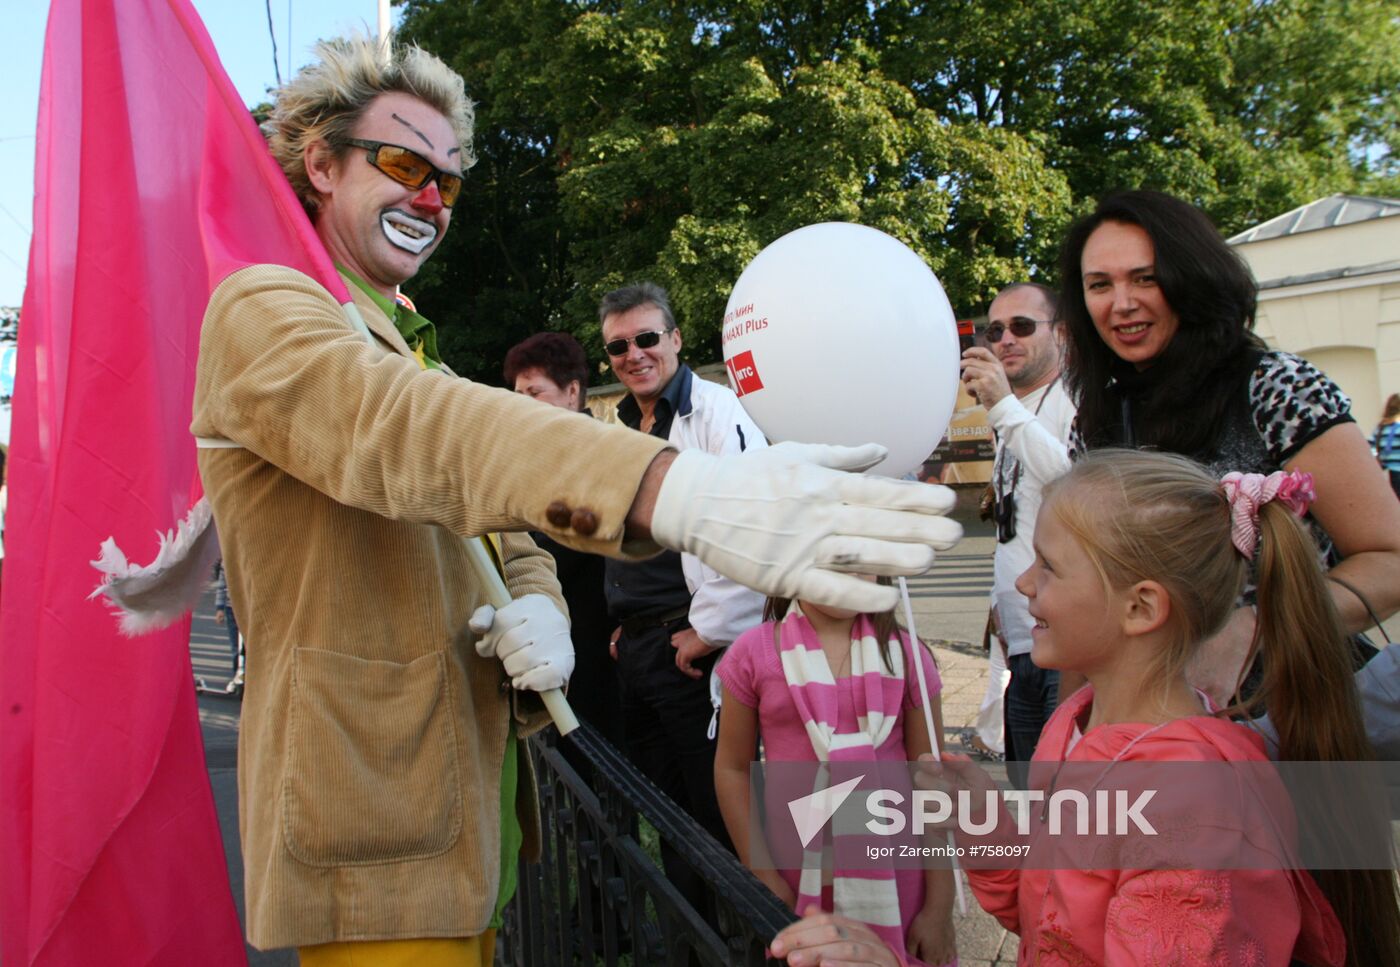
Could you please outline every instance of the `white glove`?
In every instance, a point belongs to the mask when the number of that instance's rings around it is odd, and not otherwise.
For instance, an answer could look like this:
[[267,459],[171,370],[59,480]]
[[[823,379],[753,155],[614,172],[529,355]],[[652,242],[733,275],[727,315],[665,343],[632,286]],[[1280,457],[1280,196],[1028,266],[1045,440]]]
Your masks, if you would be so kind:
[[665,547],[692,554],[713,569],[740,584],[769,595],[793,597],[865,613],[879,613],[895,607],[898,590],[858,579],[857,574],[893,575],[922,573],[933,565],[936,550],[952,548],[962,536],[962,526],[945,516],[956,500],[952,490],[942,486],[857,475],[884,458],[885,448],[874,444],[856,448],[788,443],[735,456],[717,456],[698,450],[683,450],[669,467],[657,496],[651,527],[652,539]]
[[476,644],[477,653],[483,657],[498,656],[515,688],[520,690],[543,691],[563,687],[573,671],[575,658],[568,620],[551,599],[542,594],[532,593],[516,599],[498,611],[489,604],[478,607],[469,620],[469,628],[481,637]]

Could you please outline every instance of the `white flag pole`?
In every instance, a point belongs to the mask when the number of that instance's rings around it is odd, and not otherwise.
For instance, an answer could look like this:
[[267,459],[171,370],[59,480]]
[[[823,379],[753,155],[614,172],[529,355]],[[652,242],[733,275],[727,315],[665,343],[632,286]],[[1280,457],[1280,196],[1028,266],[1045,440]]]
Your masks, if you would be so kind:
[[384,46],[389,36],[391,23],[390,18],[390,0],[378,0],[378,27],[377,36],[381,46]]

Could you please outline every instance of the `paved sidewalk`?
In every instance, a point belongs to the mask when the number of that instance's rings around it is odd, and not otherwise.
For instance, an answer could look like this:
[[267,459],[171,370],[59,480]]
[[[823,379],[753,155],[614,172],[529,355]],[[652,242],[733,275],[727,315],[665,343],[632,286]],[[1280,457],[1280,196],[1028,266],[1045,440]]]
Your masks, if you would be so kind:
[[[201,694],[198,699],[205,750],[229,871],[231,888],[241,920],[244,924],[243,870],[239,845],[237,779],[236,768],[238,731],[241,702],[232,696]],[[230,648],[225,629],[213,620],[213,595],[208,594],[195,616],[191,633],[191,654],[194,675],[203,678],[209,688],[222,689],[231,676]],[[298,959],[291,950],[264,953],[247,946],[250,967],[297,967]]]
[[[956,549],[941,555],[933,571],[908,583],[919,636],[933,644],[943,685],[942,702],[946,740],[950,749],[961,750],[957,732],[974,721],[986,683],[987,661],[980,645],[992,580],[992,555],[995,544],[994,530],[975,519],[975,491],[962,492],[955,515],[968,532]],[[199,704],[207,759],[229,866],[231,887],[242,919],[243,915],[243,871],[239,854],[236,770],[239,700],[218,695],[200,695]],[[1016,963],[1017,940],[980,909],[968,891],[969,915],[956,919],[961,967],[986,967]],[[222,688],[230,676],[229,646],[224,628],[214,623],[211,594],[196,615],[191,636],[191,652],[195,675],[203,677],[211,688]],[[291,951],[260,952],[248,947],[250,967],[295,967],[297,959]]]

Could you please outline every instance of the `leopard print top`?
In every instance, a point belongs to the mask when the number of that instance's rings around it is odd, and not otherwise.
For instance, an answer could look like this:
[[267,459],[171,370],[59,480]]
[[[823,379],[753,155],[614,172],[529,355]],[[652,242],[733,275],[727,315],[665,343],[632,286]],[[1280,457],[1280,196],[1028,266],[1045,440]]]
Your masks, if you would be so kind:
[[[1187,455],[1205,465],[1216,477],[1232,471],[1267,474],[1279,470],[1308,443],[1335,425],[1352,421],[1350,400],[1334,382],[1304,359],[1282,351],[1262,352],[1244,392],[1243,406],[1232,409],[1211,448]],[[1309,516],[1308,521],[1319,546],[1320,556],[1328,566],[1337,562],[1335,551],[1327,535]],[[1071,432],[1069,447],[1072,460],[1086,450],[1076,423]]]

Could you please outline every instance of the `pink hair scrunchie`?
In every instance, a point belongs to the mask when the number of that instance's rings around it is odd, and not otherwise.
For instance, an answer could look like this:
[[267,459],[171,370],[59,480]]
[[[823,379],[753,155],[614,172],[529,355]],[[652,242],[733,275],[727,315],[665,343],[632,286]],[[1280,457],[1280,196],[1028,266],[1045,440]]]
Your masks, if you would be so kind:
[[1258,508],[1272,500],[1280,501],[1299,517],[1303,517],[1316,497],[1312,475],[1308,473],[1277,471],[1266,476],[1261,474],[1232,472],[1224,476],[1221,482],[1231,509],[1231,535],[1233,544],[1246,559],[1253,559],[1259,540]]

